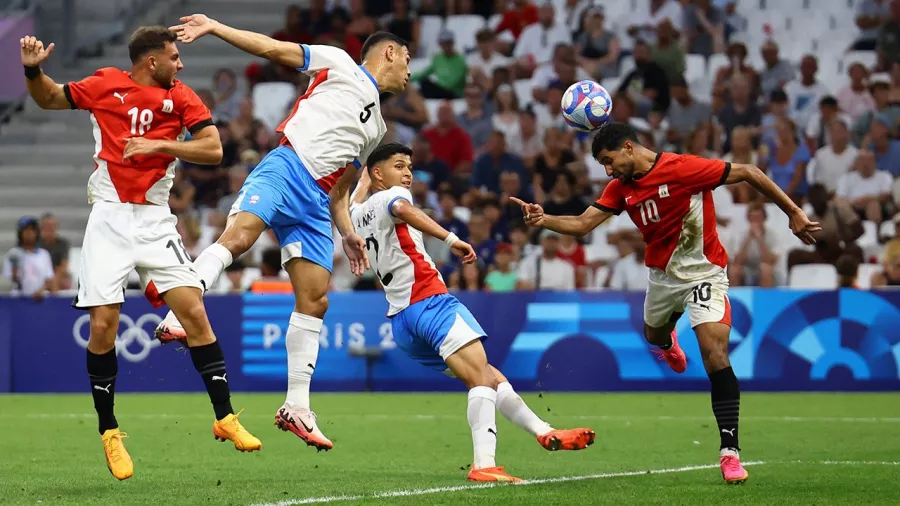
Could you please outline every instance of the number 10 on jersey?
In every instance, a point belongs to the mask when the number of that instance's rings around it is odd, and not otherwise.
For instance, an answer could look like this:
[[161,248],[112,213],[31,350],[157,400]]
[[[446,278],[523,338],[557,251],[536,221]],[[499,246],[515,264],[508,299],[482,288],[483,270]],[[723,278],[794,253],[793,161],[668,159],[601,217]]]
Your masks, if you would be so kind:
[[657,205],[655,201],[651,199],[648,199],[638,204],[643,225],[648,225],[648,222],[656,223],[660,221],[660,217]]

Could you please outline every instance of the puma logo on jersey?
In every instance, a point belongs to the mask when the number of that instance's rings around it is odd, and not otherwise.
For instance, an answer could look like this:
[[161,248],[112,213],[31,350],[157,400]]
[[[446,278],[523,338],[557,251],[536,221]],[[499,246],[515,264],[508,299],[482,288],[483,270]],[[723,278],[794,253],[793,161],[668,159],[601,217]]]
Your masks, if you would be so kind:
[[624,197],[624,198],[626,202],[626,203],[633,197],[631,196],[628,196]]
[[119,92],[114,92],[113,95],[116,98],[120,99],[121,103],[124,104],[125,97],[129,94],[127,93],[123,94],[117,93]]
[[668,197],[670,196],[667,184],[663,184],[658,187],[658,194],[660,198]]
[[164,113],[172,113],[174,109],[174,105],[172,100],[170,99],[165,99],[163,100],[162,111]]

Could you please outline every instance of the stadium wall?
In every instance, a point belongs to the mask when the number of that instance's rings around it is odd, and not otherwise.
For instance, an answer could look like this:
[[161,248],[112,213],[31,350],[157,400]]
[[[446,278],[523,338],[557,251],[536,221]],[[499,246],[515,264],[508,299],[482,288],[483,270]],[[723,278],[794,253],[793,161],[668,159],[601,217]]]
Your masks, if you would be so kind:
[[[642,337],[642,293],[517,293],[510,294],[466,293],[459,295],[491,336],[485,343],[490,359],[522,390],[621,391],[683,391],[708,389],[697,345],[684,317],[677,328],[690,363],[686,372],[677,376],[651,354]],[[733,315],[731,361],[744,390],[789,391],[900,390],[900,292],[871,292],[851,290],[816,292],[781,290],[735,289],[730,292]],[[372,365],[369,386],[378,391],[460,390],[456,382],[410,360],[394,343],[382,293],[332,293],[313,386],[314,390],[357,391],[367,388],[367,360],[350,352],[364,347],[382,354]],[[28,299],[0,298],[0,392],[84,392],[87,384],[84,375],[84,351],[89,330],[87,313],[70,308],[68,299],[52,298],[39,303]],[[236,391],[283,391],[286,379],[286,354],[283,340],[293,303],[291,295],[208,296],[208,313],[229,361],[229,382]],[[203,390],[187,353],[173,345],[162,347],[150,337],[164,310],[154,310],[142,297],[128,298],[120,326],[118,391],[154,392]]]

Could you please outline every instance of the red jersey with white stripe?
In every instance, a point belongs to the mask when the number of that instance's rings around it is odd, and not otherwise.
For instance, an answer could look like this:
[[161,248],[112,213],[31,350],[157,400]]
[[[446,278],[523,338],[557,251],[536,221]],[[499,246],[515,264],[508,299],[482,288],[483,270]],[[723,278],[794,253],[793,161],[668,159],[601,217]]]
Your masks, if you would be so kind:
[[380,143],[386,132],[386,125],[382,117],[380,106],[380,94],[376,81],[366,69],[359,65],[344,51],[334,47],[318,45],[308,46],[301,43],[305,56],[305,64],[299,70],[314,76],[306,92],[297,101],[288,117],[276,130],[285,134],[283,143],[292,146],[308,171],[326,192],[330,190],[349,164],[358,168],[362,166],[369,155]]
[[421,232],[393,216],[390,206],[398,199],[404,199],[413,203],[410,191],[402,187],[395,187],[374,193],[364,204],[356,204],[351,207],[351,217],[357,232],[365,239],[370,262],[382,283],[389,306],[388,316],[393,316],[409,306],[432,296],[447,293],[447,289],[438,270],[425,249]]
[[101,68],[93,75],[79,81],[65,84],[64,92],[72,107],[90,111],[95,147],[94,159],[96,168],[88,181],[88,203],[99,201],[126,203],[167,205],[177,158],[164,154],[135,156],[123,161],[123,152],[127,138],[140,136],[148,139],[171,140],[183,140],[187,131],[194,132],[213,124],[210,112],[194,91],[179,81],[170,89],[137,84],[126,71],[114,68]]
[[719,160],[710,160],[691,155],[660,153],[650,171],[641,177],[628,183],[612,180],[594,205],[601,210],[618,214],[625,209],[640,231],[646,244],[645,262],[648,267],[661,270],[671,279],[690,282],[710,276],[726,267],[728,256],[718,237],[712,191],[718,186],[724,184],[730,170],[730,164]]

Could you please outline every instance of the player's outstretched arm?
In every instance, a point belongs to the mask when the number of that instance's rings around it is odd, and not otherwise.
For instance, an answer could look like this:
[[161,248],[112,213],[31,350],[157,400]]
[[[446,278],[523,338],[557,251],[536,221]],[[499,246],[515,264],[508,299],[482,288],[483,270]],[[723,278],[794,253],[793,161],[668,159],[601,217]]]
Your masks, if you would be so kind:
[[545,215],[543,209],[540,205],[525,202],[515,197],[510,197],[511,201],[521,206],[526,224],[532,226],[546,228],[562,234],[583,237],[612,216],[612,213],[591,206],[580,216],[561,216]]
[[812,222],[801,208],[795,204],[781,188],[765,175],[763,171],[754,165],[744,164],[731,164],[731,168],[724,184],[733,184],[745,181],[773,202],[789,217],[792,232],[807,245],[817,242],[811,234],[823,230],[818,222]]
[[72,103],[66,97],[64,86],[58,83],[42,72],[40,65],[48,59],[56,44],[52,43],[45,48],[43,42],[30,35],[20,39],[20,49],[22,62],[25,68],[26,86],[30,95],[37,105],[43,109],[60,110],[74,108]]
[[351,272],[358,277],[371,267],[366,252],[365,241],[356,232],[350,216],[350,187],[356,179],[357,168],[352,164],[348,164],[344,172],[338,179],[329,193],[331,197],[330,209],[333,221],[342,237],[343,249],[350,262]]
[[371,184],[371,181],[367,169],[364,168],[362,171],[356,187],[350,197],[350,203],[351,207],[354,205],[362,205],[367,199]]
[[390,204],[390,210],[393,216],[425,234],[442,240],[451,247],[452,252],[466,264],[472,263],[478,258],[471,245],[461,240],[455,234],[448,231],[405,198],[397,198]]
[[182,24],[169,27],[177,34],[179,42],[190,43],[206,35],[211,34],[248,53],[294,68],[303,67],[306,60],[305,52],[299,44],[280,41],[258,33],[237,29],[221,23],[202,14],[195,14],[179,18]]
[[187,162],[199,165],[219,165],[223,157],[223,149],[217,127],[213,125],[208,125],[193,133],[191,141],[181,141],[154,139],[147,139],[143,137],[132,137],[127,139],[123,154],[124,160],[136,155],[145,155],[163,153]]

